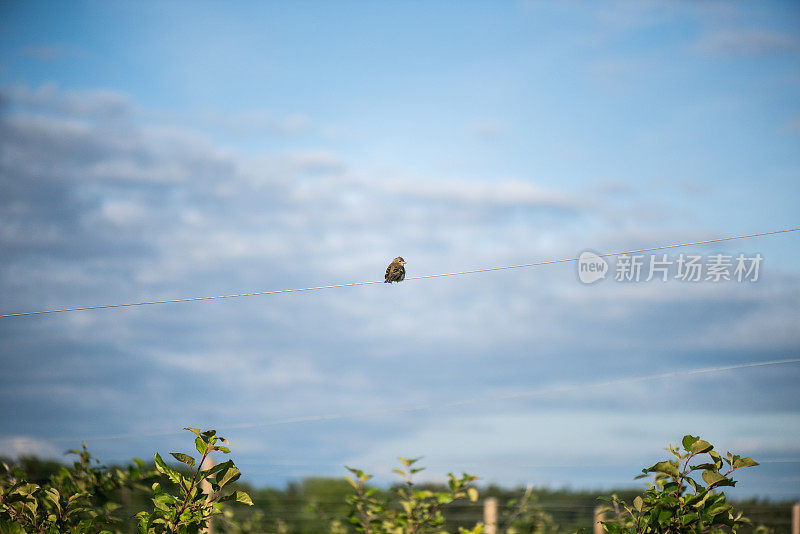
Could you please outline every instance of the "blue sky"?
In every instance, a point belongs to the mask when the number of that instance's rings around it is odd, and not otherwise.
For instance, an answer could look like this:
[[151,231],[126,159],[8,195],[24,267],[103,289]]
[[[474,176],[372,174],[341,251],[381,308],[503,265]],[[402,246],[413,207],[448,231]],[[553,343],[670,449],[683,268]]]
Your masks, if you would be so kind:
[[[380,279],[389,260],[403,254],[411,276],[575,257],[586,249],[607,252],[797,227],[800,180],[800,8],[794,2],[620,2],[591,5],[535,2],[263,3],[4,2],[0,8],[0,313],[296,288]],[[612,276],[591,286],[579,283],[575,264],[302,293],[1,319],[0,452],[57,454],[83,440],[106,462],[186,448],[181,426],[214,427],[230,439],[234,459],[251,482],[275,485],[313,474],[340,476],[344,464],[361,466],[387,479],[395,457],[425,455],[430,478],[465,469],[493,482],[597,488],[634,483],[632,477],[686,433],[700,434],[723,449],[750,455],[765,464],[742,475],[736,496],[800,497],[800,364],[766,366],[492,400],[499,396],[672,372],[798,357],[800,308],[798,232],[668,252],[673,261],[680,253],[764,256],[758,282],[616,282]],[[359,416],[287,424],[286,419],[349,414]],[[464,399],[485,399],[468,405],[435,407]]]

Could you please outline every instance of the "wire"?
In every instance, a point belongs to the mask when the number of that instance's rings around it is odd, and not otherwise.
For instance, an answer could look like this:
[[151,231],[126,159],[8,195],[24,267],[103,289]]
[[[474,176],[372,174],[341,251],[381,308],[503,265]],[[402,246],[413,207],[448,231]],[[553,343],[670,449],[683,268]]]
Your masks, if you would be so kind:
[[[79,311],[139,306],[232,298],[318,290],[384,283],[383,279],[378,281],[358,282],[304,288],[277,290],[226,295],[198,297],[116,304],[25,312],[13,313],[0,315],[1,318]],[[678,244],[664,245],[635,250],[611,253],[597,254],[598,257],[606,257],[631,254],[682,247],[778,234],[799,231],[800,227],[745,235],[718,238]],[[448,273],[407,277],[406,281],[450,276],[454,276],[511,269],[526,268],[566,262],[577,261],[581,258],[566,258],[525,264],[471,270]]]
[[[586,384],[579,384],[542,388],[524,391],[477,397],[448,402],[410,406],[370,411],[324,415],[306,416],[267,421],[227,425],[220,425],[218,429],[222,433],[232,430],[303,423],[375,417],[421,411],[514,399],[563,393],[604,387],[663,379],[685,375],[695,375],[757,367],[800,363],[800,357],[791,359],[764,361],[689,370],[682,370],[656,374],[602,381]],[[102,435],[92,436],[88,438],[70,437],[51,438],[52,442],[128,439],[176,435],[180,432],[172,431]]]

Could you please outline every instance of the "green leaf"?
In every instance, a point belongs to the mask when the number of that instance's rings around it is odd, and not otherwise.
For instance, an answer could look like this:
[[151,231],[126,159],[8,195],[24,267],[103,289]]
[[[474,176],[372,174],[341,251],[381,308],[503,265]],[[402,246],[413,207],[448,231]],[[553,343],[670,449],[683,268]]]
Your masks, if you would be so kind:
[[139,534],[148,534],[149,531],[152,524],[152,515],[147,512],[141,512],[136,515],[139,517],[139,521],[137,527]]
[[167,465],[158,453],[155,453],[155,459],[156,467],[158,471],[166,475],[169,479],[171,481],[176,484],[180,484],[182,479],[182,475],[171,468]]
[[707,452],[714,448],[712,445],[706,441],[702,440],[697,440],[690,446],[689,451],[694,454]]
[[713,506],[705,512],[709,514],[709,515],[714,516],[726,512],[732,508],[732,506],[723,502],[722,502]]
[[407,459],[403,457],[398,457],[398,459],[402,462],[404,466],[408,467],[412,465],[422,458],[420,457],[408,459]]
[[702,486],[696,481],[691,477],[687,476],[686,475],[685,479],[692,488],[692,489],[695,493],[696,494],[701,487],[702,489]]
[[718,470],[718,469],[715,463],[702,463],[704,464],[690,465],[689,467],[691,471],[703,469],[704,470]]
[[230,482],[237,480],[241,476],[241,472],[237,468],[231,464],[232,465],[225,469],[218,472],[216,476],[216,480],[220,487],[221,487]]
[[679,472],[677,462],[671,461],[662,461],[655,464],[648,469],[649,472],[664,473],[668,475],[676,477],[679,476]]
[[471,487],[467,489],[467,493],[468,497],[471,502],[475,502],[477,501],[479,496],[477,488]]
[[191,456],[187,454],[179,452],[171,452],[170,454],[177,460],[189,466],[190,467],[194,467],[195,463],[195,459]]
[[669,494],[664,494],[660,496],[660,498],[661,502],[667,504],[676,504],[679,502],[678,498],[673,495]]
[[154,496],[152,500],[156,508],[166,511],[170,509],[170,505],[174,502],[174,498],[166,493],[162,493]]
[[732,467],[737,469],[744,467],[755,466],[760,465],[749,457],[743,457],[745,458],[740,458],[735,461]]
[[673,516],[672,511],[668,510],[662,510],[658,515],[658,522],[662,524],[663,524],[669,521]]
[[360,477],[364,474],[362,470],[354,468],[351,468],[347,466],[345,466],[346,469],[358,477]]
[[437,501],[441,504],[447,504],[453,501],[453,498],[451,494],[447,493],[439,493],[437,494],[436,495]]
[[706,489],[699,485],[697,494],[693,496],[688,496],[686,500],[686,504],[690,506],[698,508],[702,506],[710,496],[709,490]]
[[638,496],[634,498],[633,505],[635,509],[639,512],[641,512],[643,507],[643,502],[642,497]]
[[253,504],[252,500],[249,495],[245,492],[238,490],[219,499],[219,502],[235,501],[252,506]]
[[227,461],[216,464],[206,470],[200,471],[199,476],[201,479],[206,478],[210,475],[218,472],[224,469],[234,466],[232,460],[227,460]]
[[61,510],[60,497],[58,490],[54,488],[49,488],[44,491],[47,496],[56,507],[60,514]]
[[27,496],[31,495],[41,488],[37,484],[25,483],[18,487],[17,492],[23,495]]
[[717,471],[713,470],[707,470],[702,473],[703,479],[709,486],[717,484],[722,481],[727,480],[726,477],[721,474]]
[[237,491],[235,492],[236,496],[236,501],[250,506],[254,506],[251,498],[246,492],[241,491]]
[[695,437],[690,435],[685,435],[682,440],[682,444],[685,450],[689,451],[693,444],[699,440],[699,436]]

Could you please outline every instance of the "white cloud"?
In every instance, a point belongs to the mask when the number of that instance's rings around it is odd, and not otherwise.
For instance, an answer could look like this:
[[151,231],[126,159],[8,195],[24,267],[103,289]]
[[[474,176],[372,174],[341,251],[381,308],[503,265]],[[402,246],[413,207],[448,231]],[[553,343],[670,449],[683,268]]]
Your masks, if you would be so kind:
[[[627,465],[633,462],[654,462],[666,458],[664,448],[669,444],[678,444],[684,434],[691,433],[710,441],[717,449],[747,455],[756,451],[775,456],[796,456],[800,451],[800,419],[795,415],[737,415],[697,412],[691,414],[629,410],[612,414],[602,411],[538,410],[533,408],[526,412],[517,410],[430,419],[415,431],[399,436],[390,436],[360,455],[348,458],[347,463],[391,479],[392,460],[399,454],[410,458],[425,454],[421,464],[431,466],[419,475],[422,480],[441,480],[447,472],[462,469],[480,474],[484,481],[531,482],[542,484],[542,480],[523,480],[524,476],[547,476],[536,469],[558,466],[585,467],[588,475],[594,467]],[[765,435],[783,435],[781,440],[764,440]],[[660,422],[657,428],[644,423],[655,418]],[[568,483],[568,479],[549,481],[558,484]],[[627,472],[616,475],[626,478]]]
[[290,154],[288,157],[289,163],[299,171],[304,172],[336,172],[344,170],[345,166],[344,162],[334,153],[328,150],[311,150]]
[[0,455],[15,458],[23,456],[36,456],[46,458],[60,457],[62,451],[48,441],[26,436],[12,436],[14,437],[0,438]]
[[401,195],[413,198],[436,201],[461,203],[479,206],[495,206],[508,207],[523,206],[574,210],[583,207],[583,201],[571,195],[546,189],[529,181],[517,180],[505,180],[493,182],[428,180],[410,179],[394,179],[371,184],[375,189],[383,190],[393,195]]
[[292,353],[277,353],[266,350],[262,353],[256,352],[207,352],[186,354],[157,352],[152,355],[153,361],[158,365],[176,368],[194,375],[205,375],[209,378],[223,376],[235,377],[232,382],[216,381],[217,385],[226,385],[234,389],[257,390],[261,388],[289,388],[304,385],[323,383],[325,378],[308,357]]
[[49,112],[78,117],[95,118],[116,118],[128,116],[133,110],[131,101],[127,94],[118,91],[106,89],[99,89],[61,92],[56,84],[48,83],[35,88],[20,85],[3,88],[2,92],[16,105],[23,106],[41,112]]
[[303,113],[292,113],[284,115],[279,115],[269,109],[257,108],[234,113],[225,113],[209,110],[172,117],[177,121],[191,126],[207,128],[235,137],[245,137],[271,135],[295,137],[310,133],[315,125],[312,118]]
[[143,164],[132,159],[123,157],[116,159],[111,159],[98,162],[86,168],[83,176],[100,180],[165,183],[172,183],[186,181],[189,177],[189,172],[185,165],[179,163],[166,161],[155,164]]
[[102,203],[101,214],[103,219],[115,225],[127,226],[140,223],[149,213],[149,209],[144,205],[138,202],[130,200],[108,200]]

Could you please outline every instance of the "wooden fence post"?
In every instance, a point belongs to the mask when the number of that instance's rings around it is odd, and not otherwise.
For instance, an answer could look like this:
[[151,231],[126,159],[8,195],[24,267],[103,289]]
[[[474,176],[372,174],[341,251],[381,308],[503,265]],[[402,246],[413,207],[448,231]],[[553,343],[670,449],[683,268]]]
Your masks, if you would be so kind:
[[[214,466],[214,462],[211,456],[206,456],[201,466],[201,470],[205,470],[209,469]],[[201,481],[200,487],[203,493],[210,496],[212,489],[210,484],[205,479]],[[206,528],[202,532],[206,534],[213,534],[213,529],[212,522],[213,521],[209,520]]]
[[496,498],[491,497],[484,500],[484,516],[485,534],[496,534],[497,530],[497,506],[498,502]]
[[792,534],[800,534],[800,503],[795,503],[792,508],[792,531],[791,529]]
[[602,507],[596,507],[594,513],[593,534],[604,534],[604,529],[601,523],[605,519]]

